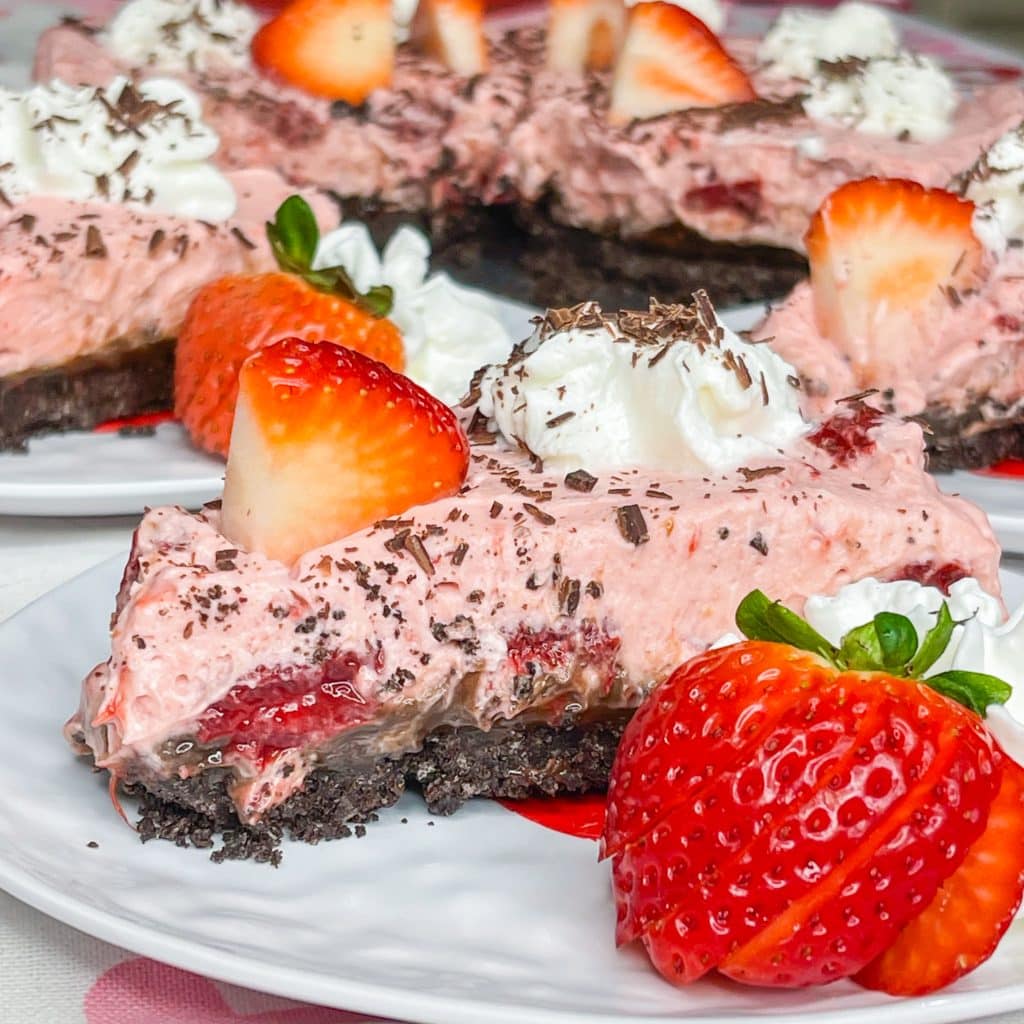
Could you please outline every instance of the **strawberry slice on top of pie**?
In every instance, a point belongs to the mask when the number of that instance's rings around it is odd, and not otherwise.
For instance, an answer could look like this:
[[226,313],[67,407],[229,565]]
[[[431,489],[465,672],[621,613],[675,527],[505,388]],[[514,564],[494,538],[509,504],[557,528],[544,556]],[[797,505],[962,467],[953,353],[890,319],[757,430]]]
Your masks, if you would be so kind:
[[998,596],[998,547],[981,510],[940,492],[925,471],[921,428],[853,400],[817,424],[803,419],[794,371],[767,346],[752,344],[727,331],[702,293],[693,303],[606,314],[593,303],[550,312],[507,362],[480,371],[458,415],[379,362],[326,342],[282,341],[253,356],[242,369],[223,501],[194,514],[179,508],[152,509],[137,529],[112,622],[111,655],[87,677],[67,738],[118,784],[143,795],[143,836],[232,833],[222,856],[269,856],[283,831],[307,840],[339,835],[414,784],[434,811],[450,812],[472,795],[513,797],[603,789],[621,729],[644,697],[684,659],[706,649],[731,627],[733,608],[752,585],[768,588],[794,606],[863,578],[913,579],[943,587],[969,576]]

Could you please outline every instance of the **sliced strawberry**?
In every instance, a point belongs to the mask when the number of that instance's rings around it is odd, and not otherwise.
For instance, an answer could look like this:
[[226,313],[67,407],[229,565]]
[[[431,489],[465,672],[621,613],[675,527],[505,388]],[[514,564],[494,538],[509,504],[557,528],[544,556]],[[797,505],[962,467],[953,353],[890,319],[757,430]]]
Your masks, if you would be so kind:
[[[679,805],[694,803],[720,772],[743,765],[750,753],[775,726],[791,703],[785,680],[798,674],[810,686],[831,671],[803,652],[764,645],[742,645],[711,651],[685,664],[657,688],[632,718],[623,736],[609,782],[607,819],[601,846],[602,857],[613,857],[648,833],[655,824]],[[741,718],[733,714],[735,706],[746,709]]]
[[485,72],[488,63],[486,38],[484,32],[484,0],[420,0],[413,22],[411,36],[413,41],[451,70],[462,75],[471,76]]
[[626,9],[621,0],[552,0],[547,31],[547,64],[551,69],[580,74],[588,69],[603,70],[612,67],[619,52],[626,29]]
[[[881,692],[853,697],[846,688],[836,685],[819,664],[812,673],[802,677],[797,701],[782,680],[776,682],[777,701],[786,711],[769,731],[761,731],[740,765],[730,767],[716,761],[710,784],[699,790],[695,798],[676,805],[643,839],[625,849],[615,862],[616,888],[624,900],[625,916],[620,920],[617,941],[628,941],[682,910],[689,916],[685,981],[693,980],[722,958],[744,930],[758,922],[742,920],[758,902],[737,880],[752,874],[744,853],[759,837],[772,835],[825,786],[836,785],[848,777],[853,760],[861,755],[881,725]],[[777,907],[785,906],[799,877],[771,890]],[[731,918],[738,923],[727,932],[714,924],[717,918]],[[806,751],[814,750],[814,759],[807,763]]]
[[991,955],[1013,919],[1024,892],[1024,769],[1011,760],[1004,760],[1001,788],[991,807],[984,833],[974,842],[960,868],[946,881],[927,909],[907,925],[893,944],[854,978],[862,985],[898,996],[919,996],[938,990],[979,966]]
[[670,2],[639,3],[632,10],[611,89],[610,120],[619,123],[657,116],[681,109],[711,107],[756,99],[756,94],[747,76],[705,24],[687,11]]
[[910,315],[926,309],[929,303],[948,301],[942,291],[968,289],[976,281],[983,264],[984,248],[972,230],[974,204],[941,189],[928,189],[910,180],[872,178],[844,184],[827,198],[813,218],[806,237],[816,317],[819,329],[827,338],[846,344],[873,339],[902,344]]
[[[881,733],[883,760],[852,774],[852,788],[823,794],[828,800],[805,808],[798,832],[760,851],[751,851],[749,867],[782,862],[784,874],[809,876],[813,884],[753,938],[718,965],[720,971],[737,981],[764,986],[798,987],[846,978],[870,963],[932,899],[945,879],[954,872],[984,828],[987,811],[1001,783],[1001,767],[991,738],[978,716],[920,683],[864,675],[864,686],[885,685],[900,694],[902,708]],[[846,843],[833,845],[832,833],[845,816],[863,824],[863,834],[852,828]],[[820,858],[820,848],[831,851],[831,857]],[[879,803],[886,807],[884,815],[876,814]]]
[[253,60],[258,67],[311,94],[359,105],[376,89],[386,86],[391,81],[395,55],[394,26],[390,0],[296,0],[260,29],[252,43]]
[[453,411],[406,378],[364,355],[327,342],[310,343],[293,338],[274,344],[249,359],[242,368],[223,499],[224,532],[241,546],[290,564],[303,553],[406,510],[455,493],[464,481],[468,463],[468,443]]

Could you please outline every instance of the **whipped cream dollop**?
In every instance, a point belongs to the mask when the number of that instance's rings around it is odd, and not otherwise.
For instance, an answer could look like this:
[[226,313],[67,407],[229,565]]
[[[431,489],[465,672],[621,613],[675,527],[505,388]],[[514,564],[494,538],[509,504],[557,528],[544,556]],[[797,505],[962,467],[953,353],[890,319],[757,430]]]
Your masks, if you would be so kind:
[[199,100],[187,87],[173,80],[151,79],[136,86],[120,76],[104,88],[71,86],[57,80],[22,92],[0,90],[0,188],[9,201],[18,201],[32,195],[53,195],[73,199],[139,203],[159,212],[214,222],[225,220],[235,212],[237,198],[229,181],[209,162],[220,142],[216,134],[202,122]]
[[853,58],[868,58],[896,55],[899,45],[899,33],[888,13],[876,5],[851,0],[826,13],[799,9],[784,9],[769,30],[758,49],[758,58],[767,70],[781,76],[811,80],[820,62],[835,62]]
[[633,466],[688,473],[725,470],[777,454],[810,429],[800,414],[795,371],[766,345],[749,344],[722,325],[702,293],[694,306],[652,304],[650,311],[605,315],[594,302],[566,310],[550,310],[533,337],[516,351],[505,365],[488,367],[480,380],[479,409],[511,444],[521,444],[553,467],[594,472]]
[[165,71],[193,71],[200,72],[245,67],[251,63],[250,45],[259,25],[259,19],[252,9],[234,0],[132,0],[120,8],[102,33],[103,44],[122,61],[133,66],[146,65]]
[[411,226],[401,226],[379,253],[365,225],[356,222],[344,224],[320,239],[314,267],[344,266],[359,292],[384,283],[393,289],[393,307],[388,316],[402,331],[406,357],[405,375],[451,406],[465,396],[474,373],[485,364],[506,359],[514,343],[499,315],[497,305],[488,296],[456,284],[444,273],[429,275],[430,244],[425,235]]
[[928,57],[903,52],[893,57],[875,58],[846,65],[823,66],[812,77],[803,104],[805,111],[812,119],[834,123],[865,133],[922,142],[935,141],[948,136],[959,101],[956,86],[937,63]]
[[1024,763],[1024,604],[1007,620],[1000,600],[985,591],[974,578],[966,578],[952,584],[947,598],[937,589],[909,581],[882,582],[867,579],[845,586],[833,597],[810,597],[805,605],[804,618],[830,642],[837,644],[845,633],[872,620],[878,612],[889,611],[904,615],[911,620],[921,639],[933,625],[943,599],[947,602],[952,617],[957,623],[946,651],[926,673],[926,677],[950,670],[981,672],[998,677],[1013,687],[1013,693],[1006,705],[995,705],[988,709],[986,722],[1007,753],[1020,763]]
[[[1000,600],[983,589],[975,578],[963,578],[952,585],[947,596],[938,589],[907,580],[888,582],[867,578],[845,586],[832,596],[809,596],[802,617],[831,643],[838,646],[846,632],[870,622],[879,612],[892,612],[908,617],[921,640],[932,627],[944,600],[956,625],[946,650],[926,673],[924,678],[951,670],[984,673],[998,677],[1014,689],[1006,705],[993,705],[987,709],[986,723],[1006,752],[1018,762],[1024,765],[1024,604],[1007,619]],[[717,648],[738,642],[742,637],[729,633],[711,646]]]
[[[668,0],[668,2],[689,12],[699,19],[710,29],[716,33],[720,33],[725,26],[727,18],[727,12],[725,6],[718,0]],[[632,7],[646,0],[626,0],[626,7]]]
[[1005,248],[1005,239],[1024,237],[1024,123],[997,140],[959,180],[960,192],[977,204],[978,210],[975,216],[975,231],[990,249],[1000,250],[1000,235]]

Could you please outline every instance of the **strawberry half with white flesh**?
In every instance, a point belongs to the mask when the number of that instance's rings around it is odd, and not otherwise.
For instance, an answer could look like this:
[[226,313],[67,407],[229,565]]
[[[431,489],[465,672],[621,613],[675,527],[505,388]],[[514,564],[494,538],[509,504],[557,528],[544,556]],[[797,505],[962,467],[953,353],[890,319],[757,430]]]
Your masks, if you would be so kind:
[[256,66],[311,94],[360,106],[373,91],[391,83],[395,59],[394,24],[390,0],[295,0],[277,16],[263,26],[252,41],[252,54]]
[[934,303],[946,303],[950,290],[963,291],[975,284],[983,267],[984,247],[971,228],[975,204],[942,189],[929,189],[911,180],[871,178],[847,183],[832,193],[815,214],[806,236],[816,321],[821,334],[856,353],[862,346],[867,354],[880,348],[867,342],[905,343],[907,331],[915,332],[914,322]]
[[249,358],[242,367],[221,512],[224,533],[241,546],[291,565],[303,553],[367,527],[381,519],[456,493],[464,481],[468,464],[468,443],[453,411],[407,378],[362,354],[328,342],[312,343],[293,338],[276,343]]
[[484,72],[487,67],[487,44],[484,32],[484,5],[482,0],[420,0],[413,22],[411,34],[412,41],[455,73],[470,76]]
[[627,13],[623,0],[551,0],[547,36],[547,66],[553,70],[581,74],[586,70],[605,70],[612,67],[620,50],[626,29]]
[[698,18],[674,4],[666,2],[639,3],[630,13],[626,35],[616,66],[611,91],[610,119],[615,123],[625,123],[636,119],[649,118],[684,109],[713,107],[753,100],[756,94],[747,75],[727,52],[713,32]]

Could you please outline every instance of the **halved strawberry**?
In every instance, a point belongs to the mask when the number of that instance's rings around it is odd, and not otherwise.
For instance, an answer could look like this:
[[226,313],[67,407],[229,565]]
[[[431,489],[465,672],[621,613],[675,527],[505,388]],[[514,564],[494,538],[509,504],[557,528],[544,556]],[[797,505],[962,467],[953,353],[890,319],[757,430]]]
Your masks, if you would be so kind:
[[820,330],[826,337],[845,344],[874,339],[900,344],[912,314],[927,308],[928,303],[948,301],[942,290],[971,288],[983,266],[984,248],[972,230],[974,204],[941,189],[928,189],[910,180],[869,178],[845,184],[831,194],[815,214],[806,236],[816,319]]
[[579,74],[588,69],[603,70],[612,67],[619,52],[626,29],[626,9],[621,0],[552,0],[547,31],[547,64],[551,69]]
[[1002,786],[991,807],[984,833],[971,847],[962,865],[944,884],[929,906],[901,932],[896,942],[854,978],[862,985],[898,996],[920,996],[946,986],[977,967],[991,955],[1013,919],[1024,893],[1024,769],[1008,758],[1003,765]]
[[609,117],[613,122],[624,123],[635,119],[653,117],[681,109],[711,107],[756,99],[756,94],[747,75],[727,52],[713,32],[698,18],[673,3],[659,1],[639,3],[632,11],[612,84]]
[[252,43],[253,60],[258,67],[309,93],[358,105],[363,103],[372,91],[391,82],[395,55],[394,26],[390,0],[295,0],[258,31]]
[[453,71],[470,77],[485,71],[488,63],[486,38],[484,32],[484,0],[419,0],[411,31],[412,41]]
[[406,510],[455,493],[464,481],[468,463],[468,442],[452,411],[404,376],[359,353],[328,342],[310,343],[294,338],[276,343],[253,356],[243,365],[226,475],[222,518],[224,533],[243,547],[289,564],[303,553]]

